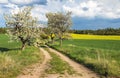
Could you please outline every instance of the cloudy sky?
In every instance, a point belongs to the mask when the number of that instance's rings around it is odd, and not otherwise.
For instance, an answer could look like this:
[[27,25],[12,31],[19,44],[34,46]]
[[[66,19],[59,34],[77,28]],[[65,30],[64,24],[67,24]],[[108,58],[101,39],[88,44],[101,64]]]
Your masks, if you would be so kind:
[[18,11],[18,10],[20,7],[29,6],[33,6],[32,13],[33,16],[38,18],[39,21],[43,22],[47,22],[47,20],[45,16],[46,13],[51,12],[64,12],[71,11],[72,13],[73,26],[71,27],[74,29],[101,29],[110,27],[115,28],[120,28],[120,0],[0,0],[0,25],[1,27],[5,27],[5,21],[3,15],[6,13],[12,13]]

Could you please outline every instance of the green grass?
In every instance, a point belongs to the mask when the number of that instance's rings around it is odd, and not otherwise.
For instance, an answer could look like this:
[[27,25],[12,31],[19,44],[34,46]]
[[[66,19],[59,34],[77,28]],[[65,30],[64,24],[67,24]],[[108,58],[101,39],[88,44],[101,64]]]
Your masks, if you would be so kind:
[[49,65],[49,69],[46,69],[46,72],[49,74],[57,74],[55,73],[63,74],[67,73],[71,75],[76,72],[74,71],[73,71],[72,67],[70,67],[68,63],[67,63],[61,59],[60,58],[59,56],[54,53],[49,51],[49,49],[46,49],[50,54],[52,56],[52,60],[51,58]]
[[20,42],[14,42],[16,41],[12,42],[9,42],[9,38],[5,35],[4,34],[0,34],[0,78],[16,78],[16,76],[20,74],[23,69],[27,66],[34,64],[32,63],[36,63],[40,61],[41,61],[42,57],[41,57],[42,55],[39,50],[38,48],[31,46],[27,46],[25,50],[23,51],[22,51],[19,49],[21,46]]
[[118,40],[87,40],[81,39],[83,40],[79,39],[75,39],[71,40],[64,40],[63,42],[63,46],[61,47],[57,44],[60,44],[56,42],[54,45],[50,45],[54,48],[62,52],[71,58],[78,62],[83,64],[89,68],[90,68],[96,72],[97,72],[102,75],[107,75],[107,74],[112,77],[119,77],[120,75],[120,56],[119,58],[120,54],[120,41]]

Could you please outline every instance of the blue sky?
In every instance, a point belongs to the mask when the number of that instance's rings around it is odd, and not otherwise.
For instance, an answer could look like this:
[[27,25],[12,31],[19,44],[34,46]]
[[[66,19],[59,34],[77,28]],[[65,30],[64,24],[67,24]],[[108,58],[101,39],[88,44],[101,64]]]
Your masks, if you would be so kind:
[[101,29],[110,27],[115,28],[120,28],[120,0],[0,0],[0,25],[1,27],[5,27],[5,23],[4,16],[2,16],[6,13],[14,13],[18,12],[19,8],[22,8],[26,6],[32,6],[34,7],[31,12],[31,13],[33,17],[37,17],[39,21],[43,22],[47,22],[47,18],[45,16],[46,13],[51,12],[59,12],[57,11],[64,12],[71,11],[72,13],[73,26],[71,27],[74,29]]

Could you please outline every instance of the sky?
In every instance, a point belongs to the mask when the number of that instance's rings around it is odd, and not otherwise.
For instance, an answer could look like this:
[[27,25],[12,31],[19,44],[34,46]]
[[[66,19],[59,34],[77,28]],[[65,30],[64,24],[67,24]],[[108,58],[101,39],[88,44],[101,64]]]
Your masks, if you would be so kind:
[[72,29],[96,29],[113,28],[120,28],[120,0],[0,0],[0,27],[5,27],[5,23],[4,14],[7,13],[14,13],[18,11],[20,7],[21,8],[22,8],[26,6],[33,6],[33,8],[31,12],[31,15],[38,18],[38,21],[46,23],[47,22],[47,18],[46,18],[45,14],[49,12],[66,12],[71,11],[72,13],[71,17],[73,22]]

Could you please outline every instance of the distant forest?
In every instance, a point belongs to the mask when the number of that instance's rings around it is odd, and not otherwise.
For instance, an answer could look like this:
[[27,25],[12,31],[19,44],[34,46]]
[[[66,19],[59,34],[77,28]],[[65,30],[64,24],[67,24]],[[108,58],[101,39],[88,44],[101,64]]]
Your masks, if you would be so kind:
[[78,34],[86,34],[99,35],[120,35],[120,28],[116,29],[112,28],[107,28],[105,29],[92,30],[70,30],[70,32]]
[[[116,29],[112,28],[107,28],[105,29],[92,30],[69,30],[70,33],[83,34],[87,34],[100,35],[120,35],[120,28]],[[0,34],[2,34],[6,33],[7,28],[0,28]]]

